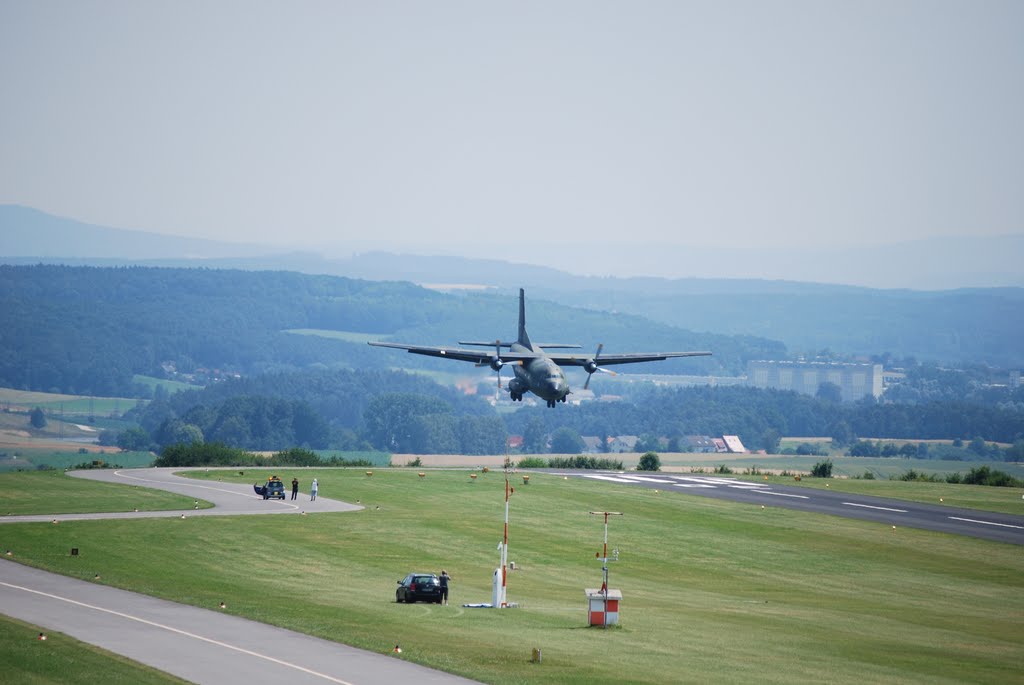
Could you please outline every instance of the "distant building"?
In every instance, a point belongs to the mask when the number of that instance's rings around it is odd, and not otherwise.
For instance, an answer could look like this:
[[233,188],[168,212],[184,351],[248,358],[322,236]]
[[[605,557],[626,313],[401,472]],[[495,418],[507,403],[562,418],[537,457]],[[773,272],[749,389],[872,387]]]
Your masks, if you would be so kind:
[[791,390],[810,395],[815,395],[820,385],[826,382],[833,383],[839,387],[843,401],[854,401],[870,395],[876,398],[881,396],[883,389],[883,370],[881,364],[786,361],[750,361],[748,365],[748,382],[755,387]]
[[734,453],[748,453],[748,451],[736,435],[723,435],[722,438],[729,452]]
[[716,447],[712,438],[705,435],[690,435],[685,438],[689,451],[697,453],[706,453],[717,452]]

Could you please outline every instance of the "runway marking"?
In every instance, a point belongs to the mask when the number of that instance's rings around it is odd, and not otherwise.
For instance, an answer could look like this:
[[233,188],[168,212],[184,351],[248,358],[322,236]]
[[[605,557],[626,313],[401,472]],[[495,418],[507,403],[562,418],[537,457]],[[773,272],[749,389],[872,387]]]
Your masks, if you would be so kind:
[[675,483],[674,486],[682,488],[698,488],[715,489],[717,486],[711,484],[701,483]]
[[1019,529],[1024,529],[1024,526],[1015,525],[996,522],[979,520],[958,517],[950,516],[949,519],[973,523]]
[[628,478],[634,481],[639,482],[645,482],[665,484],[671,484],[675,482],[672,480],[661,478],[645,476],[630,476],[626,478]]
[[592,479],[604,480],[614,482],[631,484],[635,484],[637,481],[623,477],[607,476],[602,475],[586,474],[584,477]]
[[758,492],[762,494],[795,498],[805,499],[809,499],[809,496],[804,495],[800,495],[788,493],[775,492],[768,490],[759,490]]
[[330,676],[307,668],[253,651],[155,622],[113,610],[92,605],[68,598],[1,581],[0,585],[95,610],[162,629],[221,647],[239,652],[249,656],[262,659],[315,676],[340,685],[354,685],[353,683]]
[[849,506],[857,507],[880,510],[893,512],[900,513],[907,513],[907,510],[878,506],[863,504],[848,502],[843,502],[842,504]]

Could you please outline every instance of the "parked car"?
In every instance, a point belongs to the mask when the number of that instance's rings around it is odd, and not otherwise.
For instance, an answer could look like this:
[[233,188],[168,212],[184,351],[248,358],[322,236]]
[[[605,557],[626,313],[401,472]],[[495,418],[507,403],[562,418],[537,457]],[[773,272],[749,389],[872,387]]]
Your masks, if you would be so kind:
[[262,485],[258,483],[254,484],[254,490],[257,495],[261,495],[264,500],[274,498],[283,500],[286,498],[285,495],[284,483],[275,476]]
[[441,591],[439,579],[435,574],[411,573],[403,579],[398,581],[396,592],[396,602],[403,602],[412,603],[418,601],[441,603]]

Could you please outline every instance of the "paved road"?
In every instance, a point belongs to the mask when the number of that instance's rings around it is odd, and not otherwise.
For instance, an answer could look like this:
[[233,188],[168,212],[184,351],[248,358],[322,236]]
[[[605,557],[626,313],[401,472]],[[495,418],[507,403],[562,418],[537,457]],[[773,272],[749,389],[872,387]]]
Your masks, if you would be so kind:
[[[201,685],[247,684],[302,685],[310,684],[387,685],[395,683],[422,683],[442,685],[462,685],[475,682],[403,661],[400,656],[375,653],[232,616],[217,609],[201,609],[29,568],[0,556],[0,612],[52,631],[58,631]],[[312,503],[306,493],[295,501],[264,500],[253,493],[252,486],[190,480],[172,474],[173,469],[132,469],[128,470],[95,470],[72,472],[72,476],[165,489],[216,504],[213,509],[176,511],[0,517],[1,522],[163,517],[258,514],[291,514],[353,511],[362,507],[318,496]]]
[[[554,472],[560,475],[653,488],[766,506],[773,506],[878,522],[883,524],[916,528],[956,534],[1020,545],[1024,545],[1024,516],[955,508],[939,504],[929,504],[806,488],[748,481],[724,477],[662,473],[648,475],[614,472],[586,472],[569,470]],[[1024,499],[1020,504],[1024,511]]]
[[474,682],[404,661],[400,657],[370,652],[210,610],[197,608],[29,568],[0,557],[0,605],[3,613],[50,630],[58,631],[201,685],[253,684],[324,685],[329,683],[359,685],[391,685],[395,683],[423,683],[441,685],[460,685]]
[[[363,509],[359,506],[319,496],[311,502],[308,492],[300,492],[298,500],[264,500],[255,494],[252,485],[246,485],[196,480],[174,475],[175,471],[187,470],[180,468],[144,468],[140,469],[100,469],[72,471],[68,475],[87,479],[148,487],[165,490],[214,503],[215,507],[211,509],[191,509],[175,511],[117,512],[90,514],[54,514],[34,516],[10,516],[0,517],[0,523],[59,520],[63,521],[93,519],[169,517],[192,516],[270,514],[291,514],[352,511]],[[285,495],[290,497],[290,488]]]

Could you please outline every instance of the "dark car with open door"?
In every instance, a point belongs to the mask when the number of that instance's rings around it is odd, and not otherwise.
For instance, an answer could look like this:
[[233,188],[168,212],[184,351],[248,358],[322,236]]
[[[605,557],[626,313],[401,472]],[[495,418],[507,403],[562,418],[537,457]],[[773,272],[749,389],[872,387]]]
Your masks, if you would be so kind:
[[416,573],[409,573],[404,579],[397,581],[398,585],[396,592],[396,602],[402,602],[411,603],[419,601],[441,603],[441,591],[440,582],[436,574]]

